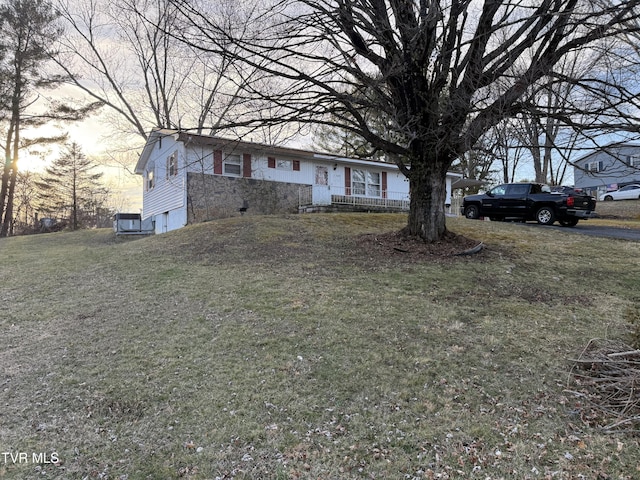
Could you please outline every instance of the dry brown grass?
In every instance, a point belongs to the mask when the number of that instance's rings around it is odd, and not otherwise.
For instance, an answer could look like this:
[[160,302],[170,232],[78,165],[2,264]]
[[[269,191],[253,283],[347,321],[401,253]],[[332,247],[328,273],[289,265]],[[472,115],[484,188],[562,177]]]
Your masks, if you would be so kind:
[[640,200],[624,200],[620,201],[598,202],[596,208],[597,214],[603,218],[611,219],[640,221]]
[[593,337],[623,339],[630,335],[625,315],[640,299],[639,243],[575,236],[555,230],[511,224],[450,219],[450,230],[487,245],[480,255],[440,261],[361,248],[363,236],[399,230],[406,219],[400,215],[347,214],[240,218],[207,223],[156,237],[123,241],[102,230],[0,240],[0,285],[2,348],[0,352],[0,452],[57,453],[58,464],[0,462],[0,478],[120,479],[175,478],[207,479],[506,478],[637,478],[640,458],[637,437],[626,433],[610,434],[582,418],[584,404],[570,389],[570,363]]

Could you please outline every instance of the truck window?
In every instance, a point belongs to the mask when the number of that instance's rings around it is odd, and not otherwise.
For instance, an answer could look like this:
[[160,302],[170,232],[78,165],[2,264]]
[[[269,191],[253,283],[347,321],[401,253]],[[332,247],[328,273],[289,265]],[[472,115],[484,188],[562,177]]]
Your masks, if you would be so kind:
[[500,185],[490,190],[490,193],[495,196],[502,196],[506,194],[507,186],[505,185]]
[[530,185],[526,184],[517,184],[513,185],[510,185],[508,194],[511,195],[525,195],[529,193]]

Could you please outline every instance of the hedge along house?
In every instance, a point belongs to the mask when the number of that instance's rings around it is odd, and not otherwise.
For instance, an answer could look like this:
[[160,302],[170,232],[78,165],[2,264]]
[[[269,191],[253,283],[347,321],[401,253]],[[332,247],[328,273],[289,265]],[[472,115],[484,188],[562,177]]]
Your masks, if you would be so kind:
[[[143,177],[143,218],[154,220],[156,234],[177,229],[189,224],[220,218],[243,215],[345,210],[354,211],[401,211],[409,209],[409,183],[395,164],[349,158],[303,150],[194,134],[183,131],[167,130],[154,130],[150,135],[134,170]],[[452,173],[447,176],[447,203],[450,203],[452,181],[458,181],[463,176]]]

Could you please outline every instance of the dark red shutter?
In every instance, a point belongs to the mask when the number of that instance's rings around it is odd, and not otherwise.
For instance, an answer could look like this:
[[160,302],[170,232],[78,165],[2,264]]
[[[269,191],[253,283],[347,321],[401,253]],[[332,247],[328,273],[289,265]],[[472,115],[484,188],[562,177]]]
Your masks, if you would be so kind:
[[276,168],[276,161],[275,157],[268,157],[268,168]]
[[351,171],[350,167],[345,167],[345,195],[349,196],[350,194],[351,196]]
[[382,172],[382,180],[381,178],[382,184],[382,198],[387,198],[387,172]]
[[215,151],[214,152],[214,174],[221,175],[222,175],[223,169],[223,160],[222,151],[218,150],[217,150]]
[[300,161],[298,160],[293,160],[293,170],[296,171],[300,171]]
[[252,173],[251,156],[251,154],[246,153],[244,154],[243,155],[243,172],[242,170],[243,177],[251,177]]

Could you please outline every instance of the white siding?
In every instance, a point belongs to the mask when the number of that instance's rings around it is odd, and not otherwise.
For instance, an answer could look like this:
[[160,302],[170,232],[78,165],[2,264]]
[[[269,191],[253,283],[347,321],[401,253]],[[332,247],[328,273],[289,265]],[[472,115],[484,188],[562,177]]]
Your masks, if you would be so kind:
[[387,188],[388,192],[392,192],[405,193],[408,195],[409,191],[409,182],[408,178],[399,171],[390,171],[387,176]]
[[[136,167],[136,172],[144,175],[143,218],[152,218],[155,222],[155,229],[158,234],[180,228],[188,223],[187,200],[187,172],[212,175],[235,165],[227,164],[221,169],[218,151],[222,151],[222,164],[229,155],[239,156],[243,176],[259,180],[297,185],[311,185],[309,192],[317,190],[319,201],[331,201],[332,196],[361,197],[366,201],[371,198],[383,200],[409,200],[409,181],[394,165],[361,160],[342,158],[300,150],[272,147],[250,143],[219,140],[201,141],[203,137],[181,136],[177,134],[163,132],[151,136]],[[360,187],[364,182],[358,182],[358,190],[362,195],[354,194],[353,173],[356,169],[364,173],[366,188]],[[328,176],[326,184],[315,186],[317,166],[325,166]],[[167,160],[174,152],[177,157],[177,169],[170,175],[167,171]],[[153,169],[155,183],[151,189],[147,188],[149,169]],[[447,177],[447,203],[451,203],[451,178]],[[247,167],[246,154],[251,156],[250,175],[245,171]],[[279,161],[287,162],[286,168],[279,168]],[[346,168],[350,169],[351,178],[346,177]]]
[[280,157],[275,155],[271,156],[277,160],[288,160],[292,162],[296,160],[300,161],[300,171],[293,170],[293,165],[291,170],[283,170],[276,168],[269,168],[268,163],[268,159],[271,155],[253,152],[252,155],[252,176],[257,179],[297,184],[311,184],[313,180],[312,167],[308,161],[286,157]]
[[187,213],[186,208],[179,208],[159,214],[153,215],[152,218],[154,222],[155,232],[157,234],[164,233],[184,227],[187,223]]
[[[315,168],[320,165],[326,166],[329,174],[328,183],[337,194],[344,194],[345,176],[345,163],[333,160],[319,159],[299,159],[292,156],[281,156],[255,151],[223,151],[223,157],[231,153],[242,156],[245,152],[251,154],[251,178],[263,180],[304,185],[313,185],[315,180]],[[187,154],[187,171],[197,173],[213,174],[214,148],[207,146],[188,147]],[[353,169],[360,169],[379,173],[387,171],[387,190],[399,194],[409,192],[408,181],[404,175],[397,170],[395,166],[374,165],[362,163],[357,165],[349,165]],[[299,170],[274,168],[269,168],[269,157],[279,160],[298,161],[300,166]]]
[[213,174],[213,148],[204,146],[191,146],[186,149],[186,168],[188,172],[198,173]]
[[[181,142],[177,142],[170,136],[166,136],[156,143],[143,174],[144,183],[143,202],[143,218],[152,217],[156,223],[156,231],[162,231],[163,224],[167,225],[168,230],[183,227],[186,223],[186,177],[184,151]],[[177,154],[178,169],[175,175],[168,175],[167,166],[167,160],[173,153]],[[153,169],[154,186],[148,189],[148,178],[150,169]],[[158,216],[165,214],[167,221],[163,222],[163,218]]]

